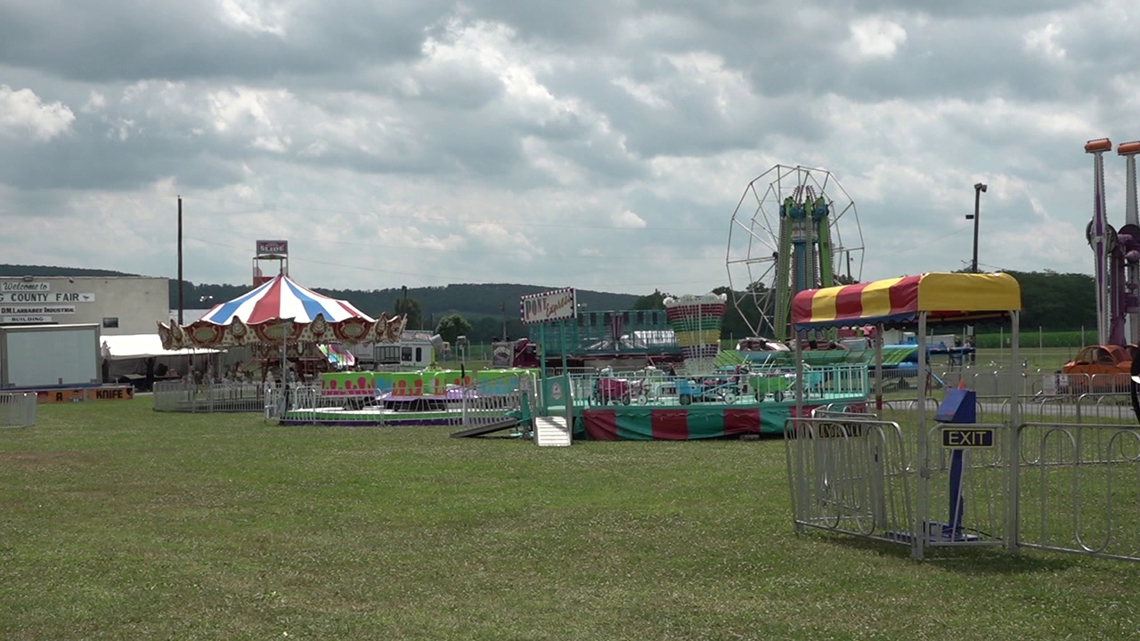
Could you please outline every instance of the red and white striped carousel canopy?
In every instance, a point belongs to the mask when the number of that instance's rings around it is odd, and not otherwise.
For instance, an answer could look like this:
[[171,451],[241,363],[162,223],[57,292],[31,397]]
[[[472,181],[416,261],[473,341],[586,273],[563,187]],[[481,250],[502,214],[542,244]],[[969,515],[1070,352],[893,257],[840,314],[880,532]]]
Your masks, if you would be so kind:
[[336,323],[352,318],[364,319],[370,322],[374,320],[347,302],[325,296],[303,287],[285,275],[280,275],[245,294],[232,300],[215,306],[202,317],[199,322],[207,322],[218,325],[227,325],[238,319],[248,325],[256,325],[272,321],[288,319],[298,323],[312,323],[319,314],[329,323]]

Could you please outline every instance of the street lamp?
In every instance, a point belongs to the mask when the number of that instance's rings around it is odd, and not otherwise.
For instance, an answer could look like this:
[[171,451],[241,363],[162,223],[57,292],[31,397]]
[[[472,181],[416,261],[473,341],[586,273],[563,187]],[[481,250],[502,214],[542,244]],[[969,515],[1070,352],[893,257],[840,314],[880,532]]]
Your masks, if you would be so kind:
[[978,273],[978,243],[979,221],[980,193],[987,191],[987,185],[982,183],[977,183],[974,185],[975,193],[975,201],[974,214],[966,214],[966,220],[974,220],[973,251],[973,256],[971,266],[971,273]]

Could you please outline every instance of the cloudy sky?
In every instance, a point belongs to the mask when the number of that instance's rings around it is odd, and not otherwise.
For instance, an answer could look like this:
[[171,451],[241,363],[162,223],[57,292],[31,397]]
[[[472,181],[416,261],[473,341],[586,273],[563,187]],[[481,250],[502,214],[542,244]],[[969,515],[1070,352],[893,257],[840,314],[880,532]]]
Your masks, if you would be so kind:
[[[0,0],[0,262],[110,269],[175,277],[177,196],[183,196],[186,278],[197,283],[248,283],[256,239],[289,239],[292,275],[309,286],[360,289],[469,283],[511,282],[628,292],[698,293],[730,282],[726,257],[770,256],[748,184],[763,195],[776,164],[828,169],[826,192],[844,214],[835,224],[864,279],[963,268],[972,256],[974,184],[982,181],[979,258],[982,268],[1092,272],[1092,256],[1083,235],[1092,211],[1092,159],[1082,151],[1086,140],[1108,136],[1116,143],[1140,139],[1140,75],[1135,56],[1140,7],[1134,0],[803,1],[471,0],[197,0],[192,2]],[[1110,223],[1124,223],[1124,162],[1114,153],[1105,156]]]

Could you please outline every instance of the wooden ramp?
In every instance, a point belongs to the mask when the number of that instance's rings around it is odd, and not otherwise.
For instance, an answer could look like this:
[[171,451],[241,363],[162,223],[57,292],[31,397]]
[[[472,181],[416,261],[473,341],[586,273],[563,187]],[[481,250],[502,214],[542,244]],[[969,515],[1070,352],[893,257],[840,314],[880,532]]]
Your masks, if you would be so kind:
[[535,417],[535,425],[534,438],[535,444],[541,447],[548,446],[571,446],[571,433],[564,416]]

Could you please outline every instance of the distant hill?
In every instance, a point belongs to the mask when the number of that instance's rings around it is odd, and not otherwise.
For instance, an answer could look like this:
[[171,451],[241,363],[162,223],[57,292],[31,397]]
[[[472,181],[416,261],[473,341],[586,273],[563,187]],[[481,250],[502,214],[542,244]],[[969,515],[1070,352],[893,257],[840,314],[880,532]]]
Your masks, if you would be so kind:
[[[525,335],[519,320],[518,301],[521,296],[555,288],[545,286],[517,284],[454,284],[440,287],[408,288],[406,296],[420,301],[425,323],[437,322],[447,314],[458,313],[480,327],[473,335],[472,340],[487,340],[500,334],[502,319],[507,319],[509,336]],[[382,312],[393,312],[396,299],[406,294],[399,288],[366,291],[360,290],[340,290],[317,287],[314,283],[300,283],[325,295],[348,301],[366,313],[377,316]],[[251,285],[201,284],[183,281],[183,309],[209,308],[218,303],[228,301],[250,291]],[[48,266],[0,265],[0,276],[92,276],[97,277],[138,276],[117,271]],[[641,296],[578,289],[578,300],[587,310],[630,310]],[[176,280],[171,280],[169,286],[169,305],[172,310],[178,308],[178,289]]]
[[109,270],[89,269],[49,266],[37,266],[0,264],[0,276],[6,277],[35,276],[53,277],[58,276],[118,277],[131,276],[140,276],[136,274],[132,274]]
[[[472,321],[484,317],[500,318],[505,313],[508,319],[518,317],[518,303],[521,296],[553,289],[545,286],[517,284],[454,284],[440,287],[408,288],[406,295],[420,302],[425,320],[433,318],[437,321],[447,314],[458,313]],[[347,301],[366,313],[376,315],[384,311],[393,312],[397,299],[405,295],[400,287],[367,291],[357,290],[341,290],[316,287],[309,283],[301,283],[322,294]],[[187,282],[183,288],[184,307],[203,307],[234,298],[248,291],[248,286],[194,284]],[[631,309],[640,296],[629,294],[618,294],[578,289],[578,302],[591,310],[620,310]],[[171,308],[177,308],[177,282],[171,281]]]
[[[501,334],[503,319],[507,321],[508,336],[526,335],[518,319],[518,301],[521,296],[552,289],[548,286],[516,284],[453,284],[439,287],[408,288],[406,296],[420,301],[425,327],[451,313],[460,313],[473,324],[472,341],[485,341]],[[1050,331],[1092,329],[1096,328],[1095,289],[1092,277],[1084,274],[1009,271],[1021,285],[1023,308],[1020,319],[1023,330],[1043,330]],[[393,311],[396,299],[404,295],[400,288],[365,291],[359,290],[338,290],[316,287],[314,283],[301,283],[323,294],[348,301],[366,313],[374,315]],[[207,308],[250,291],[250,285],[197,284],[186,281],[184,285],[183,309]],[[97,277],[138,276],[117,271],[49,266],[10,265],[0,264],[0,276],[92,276]],[[588,310],[597,311],[632,309],[641,296],[630,294],[618,294],[578,289],[579,302]],[[729,312],[725,319],[725,332],[741,337],[748,331],[736,312]],[[177,282],[171,280],[169,302],[171,309],[177,309]]]

